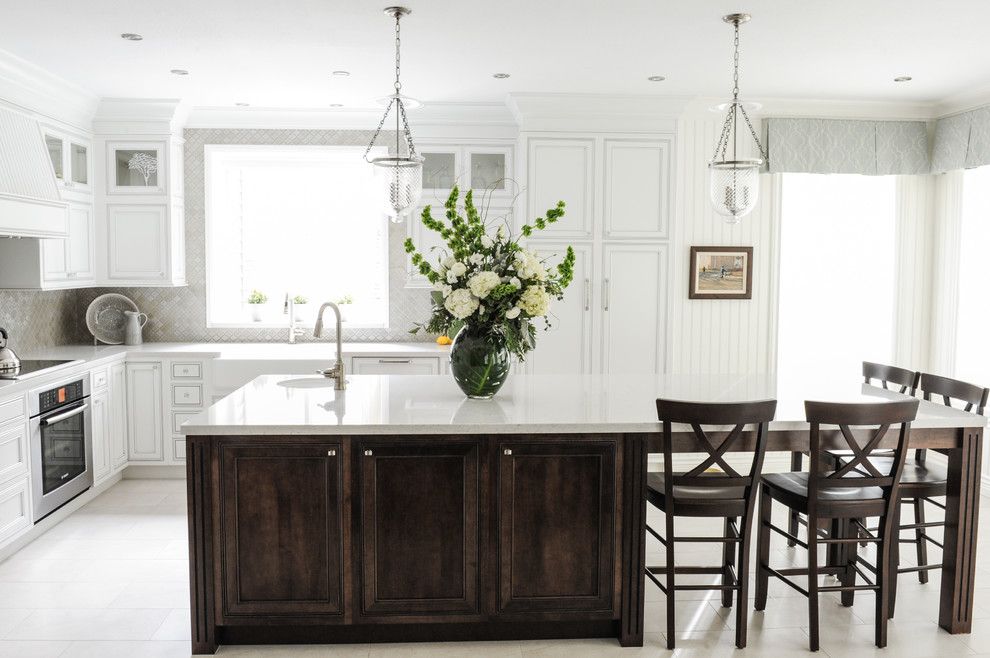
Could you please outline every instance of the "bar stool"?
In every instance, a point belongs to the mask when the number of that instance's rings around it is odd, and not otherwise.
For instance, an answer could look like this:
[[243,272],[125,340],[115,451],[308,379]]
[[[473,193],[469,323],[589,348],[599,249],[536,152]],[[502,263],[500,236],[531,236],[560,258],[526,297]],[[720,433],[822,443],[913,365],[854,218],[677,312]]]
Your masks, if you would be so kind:
[[[911,424],[919,406],[918,399],[891,402],[851,404],[805,401],[806,417],[810,425],[810,472],[775,473],[762,476],[755,602],[755,610],[764,610],[767,602],[769,576],[773,575],[809,598],[809,645],[812,652],[819,649],[818,595],[822,592],[842,592],[844,604],[850,604],[854,591],[871,590],[876,592],[875,644],[881,648],[886,646],[891,573],[890,552],[896,536],[895,521],[898,490],[906,456]],[[776,569],[769,564],[771,531],[778,533],[807,549],[809,567]],[[809,529],[807,543],[772,523],[772,504],[774,500],[805,515]],[[880,470],[870,458],[893,425],[900,425],[889,471]],[[832,461],[826,450],[842,446],[842,441],[855,456],[839,469],[827,470]],[[830,566],[819,566],[818,545],[841,547],[842,561]],[[878,544],[876,565],[870,565],[854,548],[861,541]],[[879,528],[876,534],[869,531],[858,519],[879,516]],[[821,573],[839,577],[840,585],[820,586],[818,580]],[[819,530],[819,520],[836,520],[832,527],[838,530],[825,536]],[[802,588],[787,576],[807,575],[807,589]],[[863,578],[865,585],[855,585],[857,574]],[[823,425],[838,427],[838,431],[821,429]],[[872,572],[873,581],[867,576],[866,571]]]
[[[768,424],[775,416],[776,400],[719,404],[699,403],[658,399],[656,405],[663,432],[664,460],[663,473],[649,473],[647,483],[647,501],[665,513],[665,535],[647,525],[647,530],[666,548],[666,566],[646,566],[646,574],[667,597],[667,648],[675,649],[674,617],[676,590],[721,590],[723,607],[732,607],[732,594],[736,591],[736,646],[743,649],[746,644],[748,583],[751,528],[758,480],[765,456]],[[707,452],[708,456],[688,471],[675,473],[673,469],[672,427],[675,423],[689,425],[694,435],[694,452]],[[724,546],[722,564],[715,566],[675,566],[675,544],[688,543],[720,543]],[[674,531],[675,516],[723,518],[724,523],[722,536],[677,536]],[[753,451],[748,472],[742,474],[725,461],[724,454],[735,446],[737,450],[743,445]],[[677,584],[674,577],[679,574],[702,574],[721,575],[721,585]],[[702,426],[717,426],[719,431],[708,434]],[[746,425],[755,426],[755,432],[744,433]],[[709,472],[712,467],[719,468],[719,472]]]
[[[877,381],[886,390],[893,390],[889,384],[894,384],[899,393],[915,396],[920,376],[919,372],[893,366],[864,361],[862,365],[862,372],[864,383],[872,385]],[[791,535],[797,536],[799,524],[804,525],[804,521],[796,511],[791,511],[789,522],[789,531]],[[802,471],[802,452],[792,452],[791,471]],[[833,458],[847,457],[851,454],[849,450],[843,451],[829,451]],[[792,541],[788,540],[788,546],[795,546]]]

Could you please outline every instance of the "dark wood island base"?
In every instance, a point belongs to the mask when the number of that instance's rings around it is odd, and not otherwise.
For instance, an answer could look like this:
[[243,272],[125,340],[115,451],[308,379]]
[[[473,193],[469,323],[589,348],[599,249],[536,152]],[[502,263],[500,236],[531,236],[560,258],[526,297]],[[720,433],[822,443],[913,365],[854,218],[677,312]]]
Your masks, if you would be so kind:
[[187,460],[193,653],[214,654],[219,644],[326,643],[615,637],[624,646],[643,646],[646,434],[473,435],[428,436],[187,436]]

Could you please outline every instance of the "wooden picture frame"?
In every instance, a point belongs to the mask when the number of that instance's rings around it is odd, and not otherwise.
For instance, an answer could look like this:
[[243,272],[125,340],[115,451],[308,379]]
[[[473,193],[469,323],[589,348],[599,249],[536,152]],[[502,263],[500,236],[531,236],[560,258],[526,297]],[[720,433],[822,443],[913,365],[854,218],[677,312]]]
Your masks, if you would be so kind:
[[753,247],[725,246],[692,246],[690,250],[689,299],[751,299],[752,295]]

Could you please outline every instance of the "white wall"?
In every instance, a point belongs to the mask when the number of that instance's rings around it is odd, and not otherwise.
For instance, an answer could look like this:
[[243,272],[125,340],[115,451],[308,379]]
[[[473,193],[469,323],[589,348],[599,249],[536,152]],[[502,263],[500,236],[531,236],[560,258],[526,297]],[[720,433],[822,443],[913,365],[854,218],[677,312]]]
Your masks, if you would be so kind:
[[[754,211],[737,225],[730,225],[714,212],[709,201],[707,167],[720,134],[722,118],[719,114],[701,110],[685,114],[677,123],[675,202],[671,240],[672,262],[668,329],[669,333],[668,372],[676,373],[761,373],[774,371],[776,358],[776,314],[779,219],[779,177],[767,174],[761,176],[760,198]],[[751,300],[688,300],[690,246],[753,246],[753,294]]]

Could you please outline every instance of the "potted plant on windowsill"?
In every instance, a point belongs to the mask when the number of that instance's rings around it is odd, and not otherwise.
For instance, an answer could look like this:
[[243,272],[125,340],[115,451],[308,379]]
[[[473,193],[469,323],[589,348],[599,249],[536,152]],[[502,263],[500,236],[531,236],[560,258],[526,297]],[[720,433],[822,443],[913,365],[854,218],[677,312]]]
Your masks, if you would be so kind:
[[342,322],[348,321],[348,311],[352,306],[354,302],[353,298],[350,294],[345,294],[335,302],[340,310]]
[[257,290],[252,290],[247,300],[247,304],[250,306],[251,318],[253,322],[260,322],[263,320],[264,310],[264,306],[268,301],[267,295]]
[[303,323],[308,321],[308,298],[301,295],[296,295],[293,299],[294,317],[294,321],[298,323]]

